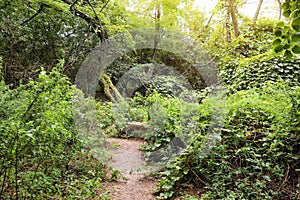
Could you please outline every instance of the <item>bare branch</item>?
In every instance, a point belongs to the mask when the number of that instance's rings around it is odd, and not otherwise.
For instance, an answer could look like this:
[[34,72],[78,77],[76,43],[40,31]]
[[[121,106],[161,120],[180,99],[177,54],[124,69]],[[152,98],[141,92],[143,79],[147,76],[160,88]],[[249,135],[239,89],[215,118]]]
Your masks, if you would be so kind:
[[100,30],[101,38],[105,38],[104,31],[102,23],[95,10],[90,1],[91,0],[87,0],[88,3],[91,8],[92,9],[96,19],[98,21],[100,26]]
[[[91,6],[93,11],[95,15],[95,19],[92,18],[86,14],[79,10],[74,7],[75,3],[79,0],[77,0],[74,2],[73,2],[69,0],[61,0],[64,2],[70,5],[70,11],[74,13],[77,17],[78,16],[83,19],[89,24],[90,24],[93,29],[94,33],[96,33],[99,37],[102,43],[106,38],[106,35],[104,30],[103,28],[103,24],[99,18],[98,17],[94,9],[91,5],[89,1],[88,2],[90,6]],[[100,31],[97,30],[100,28]]]
[[70,7],[72,8],[79,0],[75,0]]
[[111,0],[107,0],[103,6],[100,10],[100,12],[102,12],[106,6],[107,6],[110,1]]
[[212,19],[214,16],[218,11],[218,9],[220,5],[221,1],[218,1],[218,2],[213,10],[211,15],[205,27],[208,27],[212,20]]
[[22,22],[20,25],[25,25],[23,24],[27,23],[33,19],[42,12],[44,7],[51,7],[45,4],[41,4],[43,5],[40,5],[40,7],[37,12],[28,19]]

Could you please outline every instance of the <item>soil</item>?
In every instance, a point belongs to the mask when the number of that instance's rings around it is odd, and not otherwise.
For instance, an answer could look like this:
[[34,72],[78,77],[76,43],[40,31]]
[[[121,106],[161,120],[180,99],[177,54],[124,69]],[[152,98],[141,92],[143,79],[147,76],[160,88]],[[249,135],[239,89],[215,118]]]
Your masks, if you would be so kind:
[[140,147],[144,142],[142,140],[126,139],[114,138],[110,138],[107,140],[111,145],[110,151],[112,155],[110,162],[110,166],[118,170],[122,174],[123,178],[120,178],[116,181],[109,182],[107,186],[107,191],[110,195],[110,199],[115,200],[154,200],[155,196],[152,194],[157,184],[157,180],[149,176],[149,168],[145,166],[145,164]]

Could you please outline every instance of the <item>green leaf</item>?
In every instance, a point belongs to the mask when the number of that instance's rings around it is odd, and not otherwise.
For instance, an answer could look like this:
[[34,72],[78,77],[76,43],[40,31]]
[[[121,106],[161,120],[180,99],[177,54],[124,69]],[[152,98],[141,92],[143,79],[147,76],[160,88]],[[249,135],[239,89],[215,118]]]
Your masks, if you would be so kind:
[[289,49],[290,48],[290,44],[288,43],[284,45],[284,49]]
[[292,36],[292,42],[296,42],[295,43],[300,41],[300,32],[298,32],[293,35]]
[[298,18],[296,17],[300,16],[300,10],[298,9],[296,9],[292,12],[291,17],[294,18]]
[[282,36],[282,30],[280,29],[275,29],[274,33],[276,37],[278,37]]
[[285,10],[289,7],[289,6],[288,2],[284,2],[282,5],[282,9]]
[[300,17],[296,17],[298,18],[294,18],[291,25],[294,30],[299,31],[300,29]]
[[279,38],[278,38],[274,40],[272,44],[273,46],[277,46],[281,44],[280,43],[283,41]]
[[278,53],[282,51],[284,47],[281,45],[279,45],[275,47],[274,50],[277,54]]
[[287,18],[289,18],[289,17],[291,13],[291,11],[290,10],[286,10],[283,12],[283,16]]
[[295,45],[292,49],[292,52],[296,54],[300,54],[300,46],[299,45]]
[[284,27],[284,22],[281,21],[277,23],[275,27],[276,29],[280,29],[280,28]]
[[288,59],[292,58],[293,56],[292,52],[289,50],[285,50],[284,56]]

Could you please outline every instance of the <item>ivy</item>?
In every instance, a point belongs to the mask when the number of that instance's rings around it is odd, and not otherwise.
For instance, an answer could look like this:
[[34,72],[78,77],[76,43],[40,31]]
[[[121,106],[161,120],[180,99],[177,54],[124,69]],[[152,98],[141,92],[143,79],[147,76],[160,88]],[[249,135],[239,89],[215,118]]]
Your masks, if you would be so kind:
[[300,1],[298,0],[288,0],[283,3],[282,8],[284,11],[282,15],[288,19],[288,22],[286,23],[282,21],[278,23],[277,24],[274,28],[274,32],[275,38],[273,42],[273,49],[276,54],[281,54],[285,56],[286,58],[291,59],[294,55],[299,54],[300,54],[300,36],[299,38],[300,30],[300,9],[299,11]]
[[163,199],[168,199],[180,191],[184,191],[189,183],[202,190],[202,199],[283,199],[288,198],[296,200],[299,196],[300,185],[293,185],[294,181],[299,179],[299,129],[297,128],[299,113],[299,102],[294,102],[299,96],[299,87],[292,89],[287,85],[280,83],[272,84],[268,84],[263,88],[237,92],[236,94],[230,95],[224,103],[227,109],[224,121],[224,126],[221,130],[222,141],[216,145],[208,155],[201,156],[201,145],[205,137],[203,133],[199,132],[193,143],[170,165],[166,169],[162,174],[162,178],[158,186],[159,195]]
[[228,86],[230,92],[233,92],[241,90],[245,90],[256,87],[260,87],[264,86],[268,82],[274,83],[277,81],[282,80],[291,86],[295,86],[299,85],[300,77],[300,60],[295,58],[295,59],[291,61],[287,60],[283,57],[273,57],[269,58],[266,56],[261,57],[241,60],[240,62],[236,62],[232,61],[225,64],[221,73],[223,80]]

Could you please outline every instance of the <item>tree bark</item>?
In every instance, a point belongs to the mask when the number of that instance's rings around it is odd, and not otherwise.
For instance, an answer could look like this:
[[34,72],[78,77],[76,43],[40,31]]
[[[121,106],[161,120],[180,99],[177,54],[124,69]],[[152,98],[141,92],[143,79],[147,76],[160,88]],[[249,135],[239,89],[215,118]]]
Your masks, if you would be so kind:
[[229,44],[231,41],[231,37],[230,22],[230,15],[229,8],[227,11],[225,23],[226,36],[226,40]]
[[235,11],[236,9],[234,0],[229,0],[229,12],[231,16],[233,26],[234,30],[234,36],[237,38],[239,35],[239,30],[238,23]]
[[155,31],[156,31],[154,44],[153,55],[152,57],[153,61],[156,59],[157,55],[159,39],[160,39],[160,28],[161,12],[161,5],[159,0],[156,4],[155,9]]
[[257,20],[258,18],[258,14],[259,16],[260,11],[263,1],[264,0],[259,0],[259,1],[255,14],[253,18],[253,23],[252,28],[254,28]]
[[282,2],[280,0],[276,0],[278,1],[279,9],[279,15],[278,20],[281,20],[282,10]]

